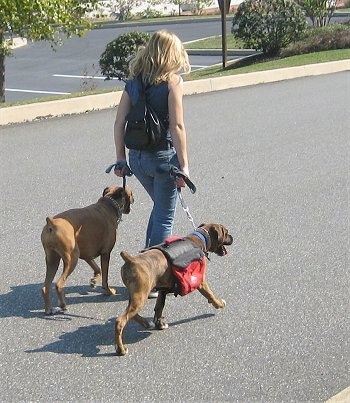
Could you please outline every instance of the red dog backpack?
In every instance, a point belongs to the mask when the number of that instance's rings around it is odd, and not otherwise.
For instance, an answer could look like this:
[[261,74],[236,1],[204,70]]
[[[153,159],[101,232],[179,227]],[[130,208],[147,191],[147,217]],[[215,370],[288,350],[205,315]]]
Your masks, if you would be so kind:
[[206,269],[206,257],[204,251],[197,245],[189,239],[177,237],[168,237],[163,244],[152,247],[159,249],[164,253],[171,265],[172,272],[176,279],[175,294],[183,296],[197,289],[203,280]]

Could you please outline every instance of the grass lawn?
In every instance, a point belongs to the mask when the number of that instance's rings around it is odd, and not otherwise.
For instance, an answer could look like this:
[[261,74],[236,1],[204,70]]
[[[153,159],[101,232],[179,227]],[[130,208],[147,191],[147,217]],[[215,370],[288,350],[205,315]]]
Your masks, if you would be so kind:
[[[186,49],[222,49],[222,41],[221,36],[215,36],[206,39],[200,40],[195,41],[187,43],[184,44]],[[238,49],[243,48],[243,42],[235,39],[234,38],[232,34],[227,34],[227,48],[230,49]]]
[[254,72],[259,71],[269,70],[318,63],[350,59],[350,49],[341,49],[339,50],[335,50],[311,53],[283,58],[274,60],[256,62],[247,66],[235,68],[235,63],[233,62],[227,66],[225,70],[222,69],[222,64],[200,70],[196,70],[185,76],[185,81],[216,77]]

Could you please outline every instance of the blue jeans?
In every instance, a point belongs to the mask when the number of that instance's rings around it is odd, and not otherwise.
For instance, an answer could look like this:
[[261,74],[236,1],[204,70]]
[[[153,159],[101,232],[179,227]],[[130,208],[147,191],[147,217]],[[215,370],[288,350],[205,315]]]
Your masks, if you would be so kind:
[[153,202],[153,207],[149,219],[146,234],[145,248],[162,243],[166,238],[172,234],[178,195],[176,185],[174,179],[170,174],[170,169],[173,165],[179,168],[178,159],[174,147],[167,150],[152,152],[129,150],[129,164],[133,173],[150,196]]

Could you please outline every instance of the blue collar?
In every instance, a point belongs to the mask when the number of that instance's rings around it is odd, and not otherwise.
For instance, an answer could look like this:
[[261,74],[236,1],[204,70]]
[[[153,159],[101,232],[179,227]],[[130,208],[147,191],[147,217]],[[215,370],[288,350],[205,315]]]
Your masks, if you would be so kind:
[[192,234],[196,236],[201,239],[201,241],[204,243],[206,250],[208,246],[208,243],[206,237],[200,232],[196,230],[197,231],[192,232]]

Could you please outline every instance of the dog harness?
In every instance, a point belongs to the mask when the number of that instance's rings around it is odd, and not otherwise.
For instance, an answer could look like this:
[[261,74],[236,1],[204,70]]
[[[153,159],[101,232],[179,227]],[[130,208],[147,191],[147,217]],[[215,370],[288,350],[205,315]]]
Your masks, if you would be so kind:
[[162,244],[153,246],[149,249],[158,249],[162,251],[169,263],[173,274],[175,278],[175,287],[174,292],[175,296],[179,295],[183,296],[195,290],[202,282],[206,269],[206,256],[202,248],[189,239],[173,236],[166,239]]

